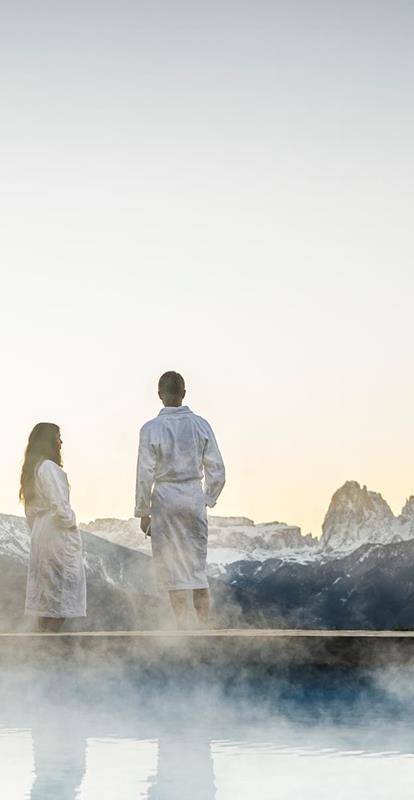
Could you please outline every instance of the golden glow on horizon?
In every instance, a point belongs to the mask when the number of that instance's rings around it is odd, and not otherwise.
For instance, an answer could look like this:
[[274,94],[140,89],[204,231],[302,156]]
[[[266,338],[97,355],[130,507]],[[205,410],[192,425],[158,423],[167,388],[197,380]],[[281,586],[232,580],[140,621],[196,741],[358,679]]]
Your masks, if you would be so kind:
[[164,15],[122,1],[93,14],[88,4],[27,6],[24,16],[10,3],[0,33],[2,65],[9,77],[2,94],[4,161],[0,193],[2,289],[1,337],[2,413],[0,420],[0,512],[21,513],[17,498],[21,459],[30,428],[40,420],[56,421],[62,427],[66,467],[79,520],[132,514],[138,428],[158,411],[155,382],[165,369],[181,370],[188,383],[188,404],[214,425],[226,461],[228,482],[215,513],[250,516],[257,521],[278,519],[318,533],[332,493],[348,478],[381,492],[397,514],[414,487],[413,252],[412,199],[414,191],[412,164],[414,113],[407,99],[412,93],[414,7],[397,1],[391,5],[349,3],[340,13],[334,4],[263,4],[248,6],[165,4]]

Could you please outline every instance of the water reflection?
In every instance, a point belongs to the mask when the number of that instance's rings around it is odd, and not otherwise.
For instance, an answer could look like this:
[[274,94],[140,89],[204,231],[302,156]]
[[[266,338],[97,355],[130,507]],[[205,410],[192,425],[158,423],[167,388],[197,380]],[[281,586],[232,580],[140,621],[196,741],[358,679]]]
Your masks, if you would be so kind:
[[[318,747],[316,742],[307,747],[279,747],[266,744],[239,742],[227,742],[213,744],[213,754],[217,785],[217,800],[249,800],[257,796],[260,787],[260,800],[274,800],[278,798],[289,798],[293,800],[351,800],[409,800],[412,796],[412,784],[414,777],[414,759],[411,755],[397,752],[343,751],[333,747]],[[337,746],[338,740],[334,731],[325,730],[326,740]]]
[[[30,800],[111,800],[119,794],[119,788],[122,784],[122,800],[147,800],[149,788],[155,779],[158,755],[158,742],[134,739],[129,736],[131,723],[124,728],[122,722],[111,726],[107,719],[89,722],[83,717],[82,708],[68,715],[68,709],[55,709],[54,717],[49,715],[34,723],[31,730],[33,747],[33,784],[29,796]],[[116,731],[117,736],[92,736],[97,728],[111,733],[111,728]],[[0,797],[5,797],[2,791],[0,775]]]
[[90,676],[82,674],[82,684],[75,674],[58,673],[55,680],[9,679],[2,692],[0,679],[0,798],[9,800],[108,800],[121,796],[123,800],[243,800],[250,800],[260,790],[261,800],[273,800],[277,796],[311,800],[349,800],[350,793],[357,800],[370,797],[375,782],[375,800],[405,800],[411,798],[414,779],[413,735],[414,695],[404,683],[404,702],[398,703],[388,687],[386,693],[363,683],[345,681],[341,676],[311,676],[302,686],[286,680],[272,681],[264,701],[261,694],[230,697],[204,686],[191,693],[188,683],[161,683],[134,679],[99,679],[95,672]]
[[33,779],[33,765],[32,736],[30,730],[0,729],[0,797],[5,800],[19,800],[29,798]]
[[125,738],[88,738],[79,724],[80,720],[68,719],[64,715],[59,719],[47,720],[32,727],[34,763],[34,779],[29,800],[107,800],[116,796],[121,782],[123,800],[214,800],[216,795],[210,740],[199,730],[164,731],[158,740],[150,741]]
[[[235,800],[249,800],[256,795],[259,787],[262,800],[272,800],[279,795],[298,800],[305,797],[309,800],[349,800],[350,795],[357,800],[375,796],[375,800],[407,800],[412,797],[414,774],[414,754],[405,748],[412,743],[412,726],[397,727],[386,735],[373,730],[319,724],[301,731],[297,725],[276,720],[267,731],[267,740],[263,740],[263,727],[258,724],[242,732],[235,720],[227,731],[235,738],[213,739],[198,725],[193,729],[161,730],[159,739],[145,740],[117,737],[86,738],[83,731],[75,731],[70,720],[67,725],[34,725],[32,729],[34,762],[27,731],[0,730],[0,797],[10,800],[109,800],[121,796],[123,800]],[[13,772],[3,768],[2,757],[14,755]],[[22,793],[22,786],[28,787],[33,779],[32,789]],[[393,741],[395,750],[382,749]]]
[[216,796],[213,765],[210,742],[201,731],[194,730],[190,732],[172,731],[169,736],[165,734],[159,740],[158,770],[148,795],[148,800],[213,800]]
[[139,740],[128,738],[104,738],[88,738],[86,760],[86,773],[80,789],[79,800],[111,800],[118,797],[122,785],[122,800],[148,800],[148,791],[156,773],[158,752],[158,744],[156,740]]
[[59,718],[44,720],[34,724],[32,728],[32,732],[34,763],[34,779],[29,800],[75,800],[85,772],[86,764],[86,737],[78,723],[75,729],[64,713],[60,713]]

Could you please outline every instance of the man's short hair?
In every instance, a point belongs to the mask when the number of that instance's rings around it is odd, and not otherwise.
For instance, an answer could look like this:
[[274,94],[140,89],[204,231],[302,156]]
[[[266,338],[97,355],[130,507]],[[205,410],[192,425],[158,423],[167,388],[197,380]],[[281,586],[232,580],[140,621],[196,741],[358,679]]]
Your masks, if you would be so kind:
[[185,390],[185,383],[183,377],[178,373],[174,371],[165,372],[160,378],[158,385],[158,390],[161,395],[169,397],[183,397]]

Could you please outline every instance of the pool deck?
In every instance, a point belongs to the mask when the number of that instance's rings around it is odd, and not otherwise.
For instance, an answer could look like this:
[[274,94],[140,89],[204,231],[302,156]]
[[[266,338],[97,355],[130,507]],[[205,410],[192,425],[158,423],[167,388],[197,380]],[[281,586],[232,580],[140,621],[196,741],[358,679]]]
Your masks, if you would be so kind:
[[85,665],[122,663],[154,670],[166,670],[173,666],[193,667],[203,665],[221,667],[270,669],[282,666],[301,665],[355,667],[378,666],[392,663],[405,664],[414,661],[414,631],[399,631],[250,629],[175,631],[164,630],[146,631],[68,632],[54,634],[38,633],[0,633],[0,665],[55,661]]

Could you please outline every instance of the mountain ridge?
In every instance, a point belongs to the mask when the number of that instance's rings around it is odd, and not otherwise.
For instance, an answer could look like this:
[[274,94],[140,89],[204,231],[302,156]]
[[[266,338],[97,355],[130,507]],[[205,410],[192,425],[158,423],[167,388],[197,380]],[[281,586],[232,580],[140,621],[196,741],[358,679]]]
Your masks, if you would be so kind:
[[[303,562],[317,560],[355,550],[363,544],[387,544],[414,538],[414,494],[408,497],[399,515],[394,515],[389,505],[380,493],[369,490],[352,479],[346,482],[334,492],[322,525],[322,535],[319,539],[311,534],[303,534],[299,526],[277,521],[256,523],[248,517],[232,517],[209,516],[209,541],[208,560],[211,567],[211,574],[219,574],[227,564],[240,560],[262,561],[281,555],[287,560]],[[108,517],[80,524],[81,530],[146,555],[151,555],[151,542],[141,532],[139,519],[132,518],[125,520]],[[13,515],[0,514],[0,549],[12,550],[18,558],[27,559],[30,547],[30,533],[24,518]]]
[[[214,609],[214,624],[218,627],[279,627],[381,629],[414,628],[414,497],[410,496],[397,518],[382,496],[351,480],[334,492],[324,523],[324,542],[302,534],[299,527],[278,522],[256,524],[246,518],[210,518],[209,577]],[[143,629],[173,624],[167,598],[158,594],[152,572],[151,545],[139,531],[139,520],[120,520],[106,518],[81,526],[88,588],[88,618],[65,623],[68,630]],[[24,616],[24,600],[27,566],[30,547],[30,531],[24,518],[0,513],[0,630],[25,630],[30,623]],[[111,536],[121,540],[111,542]]]

